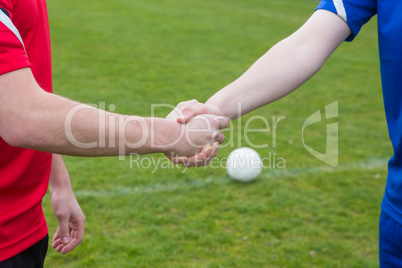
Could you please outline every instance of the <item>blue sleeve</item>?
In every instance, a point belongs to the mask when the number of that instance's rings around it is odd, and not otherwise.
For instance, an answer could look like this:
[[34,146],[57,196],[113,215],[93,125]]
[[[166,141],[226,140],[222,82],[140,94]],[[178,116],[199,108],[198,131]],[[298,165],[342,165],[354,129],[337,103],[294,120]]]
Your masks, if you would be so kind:
[[321,9],[327,10],[334,13],[338,15],[347,22],[352,32],[352,34],[345,41],[352,41],[356,36],[359,32],[362,26],[370,20],[377,12],[377,0],[322,0],[316,9],[316,10]]

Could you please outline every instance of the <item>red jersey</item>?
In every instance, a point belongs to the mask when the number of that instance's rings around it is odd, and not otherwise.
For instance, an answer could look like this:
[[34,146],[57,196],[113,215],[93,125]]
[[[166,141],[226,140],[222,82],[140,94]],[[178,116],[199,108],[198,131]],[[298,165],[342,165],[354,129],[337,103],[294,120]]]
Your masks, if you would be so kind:
[[[11,147],[0,136],[0,261],[7,259],[23,251],[41,240],[48,232],[41,204],[43,197],[47,192],[51,163],[51,154],[27,149]],[[50,41],[47,11],[45,0],[0,0],[0,75],[11,71],[30,66],[36,80],[41,87],[48,92],[52,92]],[[7,96],[0,96],[1,99]]]

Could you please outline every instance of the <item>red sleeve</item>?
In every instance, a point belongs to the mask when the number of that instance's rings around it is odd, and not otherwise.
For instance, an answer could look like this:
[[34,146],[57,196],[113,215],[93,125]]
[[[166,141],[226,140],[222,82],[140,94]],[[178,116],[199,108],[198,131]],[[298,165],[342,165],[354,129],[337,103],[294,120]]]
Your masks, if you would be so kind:
[[13,32],[4,24],[0,20],[0,74],[3,74],[9,72],[26,67],[30,67],[31,66],[24,48],[21,42]]

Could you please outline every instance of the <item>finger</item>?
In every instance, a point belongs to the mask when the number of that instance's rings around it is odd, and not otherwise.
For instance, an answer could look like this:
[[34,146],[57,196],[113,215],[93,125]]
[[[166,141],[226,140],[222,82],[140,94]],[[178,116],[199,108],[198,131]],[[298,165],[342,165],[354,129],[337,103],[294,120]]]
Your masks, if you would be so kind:
[[53,237],[52,242],[55,242],[58,238],[59,240],[59,227],[58,227]]
[[193,164],[197,167],[202,166],[208,166],[211,161],[211,160],[215,158],[219,149],[219,142],[214,142],[211,148],[209,155],[204,159],[201,160],[203,161],[198,161]]
[[207,166],[212,159],[216,156],[217,152],[217,150],[214,145],[210,146],[207,146],[203,149],[208,148],[205,152],[205,157],[202,159],[198,158],[200,159],[193,164],[197,167],[203,166]]
[[167,117],[172,116],[173,113],[177,113],[178,115],[182,115],[183,110],[187,107],[199,103],[197,100],[193,99],[194,100],[191,100],[179,103],[174,109],[173,111],[169,113]]
[[188,162],[186,164],[188,165],[185,167],[193,167],[191,166],[198,167],[205,166],[207,161],[209,160],[206,155],[207,154],[201,153],[198,154],[190,158]]
[[[195,166],[196,160],[199,155],[198,153],[196,156],[193,156],[188,159],[188,161],[184,162],[183,165],[186,169],[187,168]],[[202,155],[201,156],[202,158]]]
[[208,145],[204,147],[200,152],[198,156],[199,161],[200,160],[204,160],[208,158],[211,153],[213,149],[213,146],[209,145]]
[[194,167],[198,168],[201,167],[209,165],[206,163],[209,163],[209,159],[204,159],[203,161],[199,161],[195,162]]
[[211,153],[205,161],[204,160],[203,166],[208,166],[212,160],[216,157],[219,149],[219,143],[217,142],[215,142],[213,146],[213,149]]
[[61,240],[59,236],[59,227],[58,227],[52,240],[52,248],[55,248],[61,244],[62,244]]
[[214,120],[218,123],[218,128],[220,129],[224,129],[228,127],[229,123],[229,118],[221,116],[216,116],[215,118],[214,116]]
[[177,164],[181,164],[187,161],[188,161],[188,157],[184,156],[180,157],[174,157],[171,159],[170,159],[172,163]]
[[211,153],[208,158],[210,158],[207,160],[209,160],[207,164],[209,164],[210,161],[216,157],[220,146],[219,141],[218,143],[217,141],[213,143],[213,151],[212,149]]
[[212,141],[216,142],[214,141],[216,141],[220,143],[220,144],[224,143],[225,139],[225,136],[219,131],[215,131],[212,136]]
[[187,161],[188,161],[188,157],[184,156],[174,156],[169,154],[165,154],[165,155],[172,163],[177,164],[181,164]]
[[[75,240],[73,244],[74,245],[75,245],[74,247],[80,243],[82,242],[84,235],[85,223],[85,219],[81,221],[81,223],[78,228],[75,232],[74,234]],[[76,243],[78,244],[75,244]]]
[[[211,146],[209,145],[203,148],[203,150],[198,154],[189,159],[189,164],[196,167],[207,166],[213,158],[215,158],[217,154],[219,147],[219,142],[213,142],[215,143]],[[200,155],[201,153],[206,154],[204,155]]]
[[59,252],[63,253],[61,254],[66,254],[73,250],[74,249],[76,245],[73,247],[71,243],[76,240],[72,239],[70,244],[64,246]]
[[197,104],[192,105],[189,107],[184,108],[182,112],[182,115],[178,117],[177,121],[180,123],[186,123],[190,121],[191,119],[197,115],[203,114],[207,113],[207,108],[205,104],[201,103],[197,103]]
[[191,157],[190,160],[191,161],[194,163],[197,162],[201,162],[206,160],[209,156],[213,149],[214,148],[210,145],[206,145],[208,146],[203,147],[199,153]]
[[59,239],[58,239],[52,242],[52,248],[56,248],[61,244],[62,244],[61,240]]
[[62,248],[61,253],[65,254],[73,250],[76,246],[82,242],[84,234],[85,226],[85,217],[82,213],[82,216],[72,220],[70,227],[72,228],[70,235],[71,239],[69,244]]
[[67,244],[69,243],[71,238],[70,237],[69,230],[70,232],[69,223],[69,218],[63,216],[58,218],[59,222],[59,235],[60,239],[63,244]]
[[199,160],[194,162],[194,166],[197,167],[208,166],[208,165],[212,159],[212,158],[209,157],[202,160]]
[[195,159],[191,159],[189,162],[187,167],[195,167],[197,168],[203,166],[206,161],[205,159],[203,160],[197,160],[197,158],[193,158]]
[[62,250],[65,246],[64,244],[61,244],[59,245],[54,249],[58,252],[61,252]]
[[207,161],[211,152],[212,152],[213,148],[211,145],[206,145],[208,146],[203,147],[201,151],[197,154],[190,157],[185,161],[181,163],[186,168],[194,166],[199,167],[195,165],[197,164],[195,163],[199,163]]
[[173,111],[181,115],[182,113],[183,115],[183,110],[188,107],[194,105],[195,105],[200,102],[196,101],[198,100],[192,99],[194,100],[184,101],[179,103],[176,107]]
[[182,110],[189,106],[191,106],[199,103],[199,101],[195,99],[192,99],[192,100],[181,102],[177,105],[177,109],[178,108]]
[[82,239],[76,239],[74,237],[68,245],[64,245],[64,246],[61,250],[60,252],[63,254],[67,254],[68,253],[77,247],[82,241]]
[[73,250],[74,249],[82,242],[84,233],[84,229],[85,221],[81,221],[76,230],[75,230],[71,232],[71,236],[72,238],[69,244],[64,246],[61,250],[61,254],[65,254]]

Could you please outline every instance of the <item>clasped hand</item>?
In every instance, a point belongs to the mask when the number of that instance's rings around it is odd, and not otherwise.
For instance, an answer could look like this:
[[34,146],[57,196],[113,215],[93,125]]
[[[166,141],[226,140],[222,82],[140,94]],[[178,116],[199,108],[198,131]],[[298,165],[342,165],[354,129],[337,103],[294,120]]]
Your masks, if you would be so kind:
[[191,101],[182,102],[165,118],[174,120],[182,124],[183,128],[185,128],[185,138],[182,139],[177,149],[173,152],[164,154],[174,163],[177,164],[181,164],[186,167],[196,166],[194,167],[206,166],[216,156],[219,149],[219,144],[224,143],[225,137],[220,131],[228,126],[229,119],[219,115],[219,111],[213,107],[200,103],[196,100],[189,100]]

